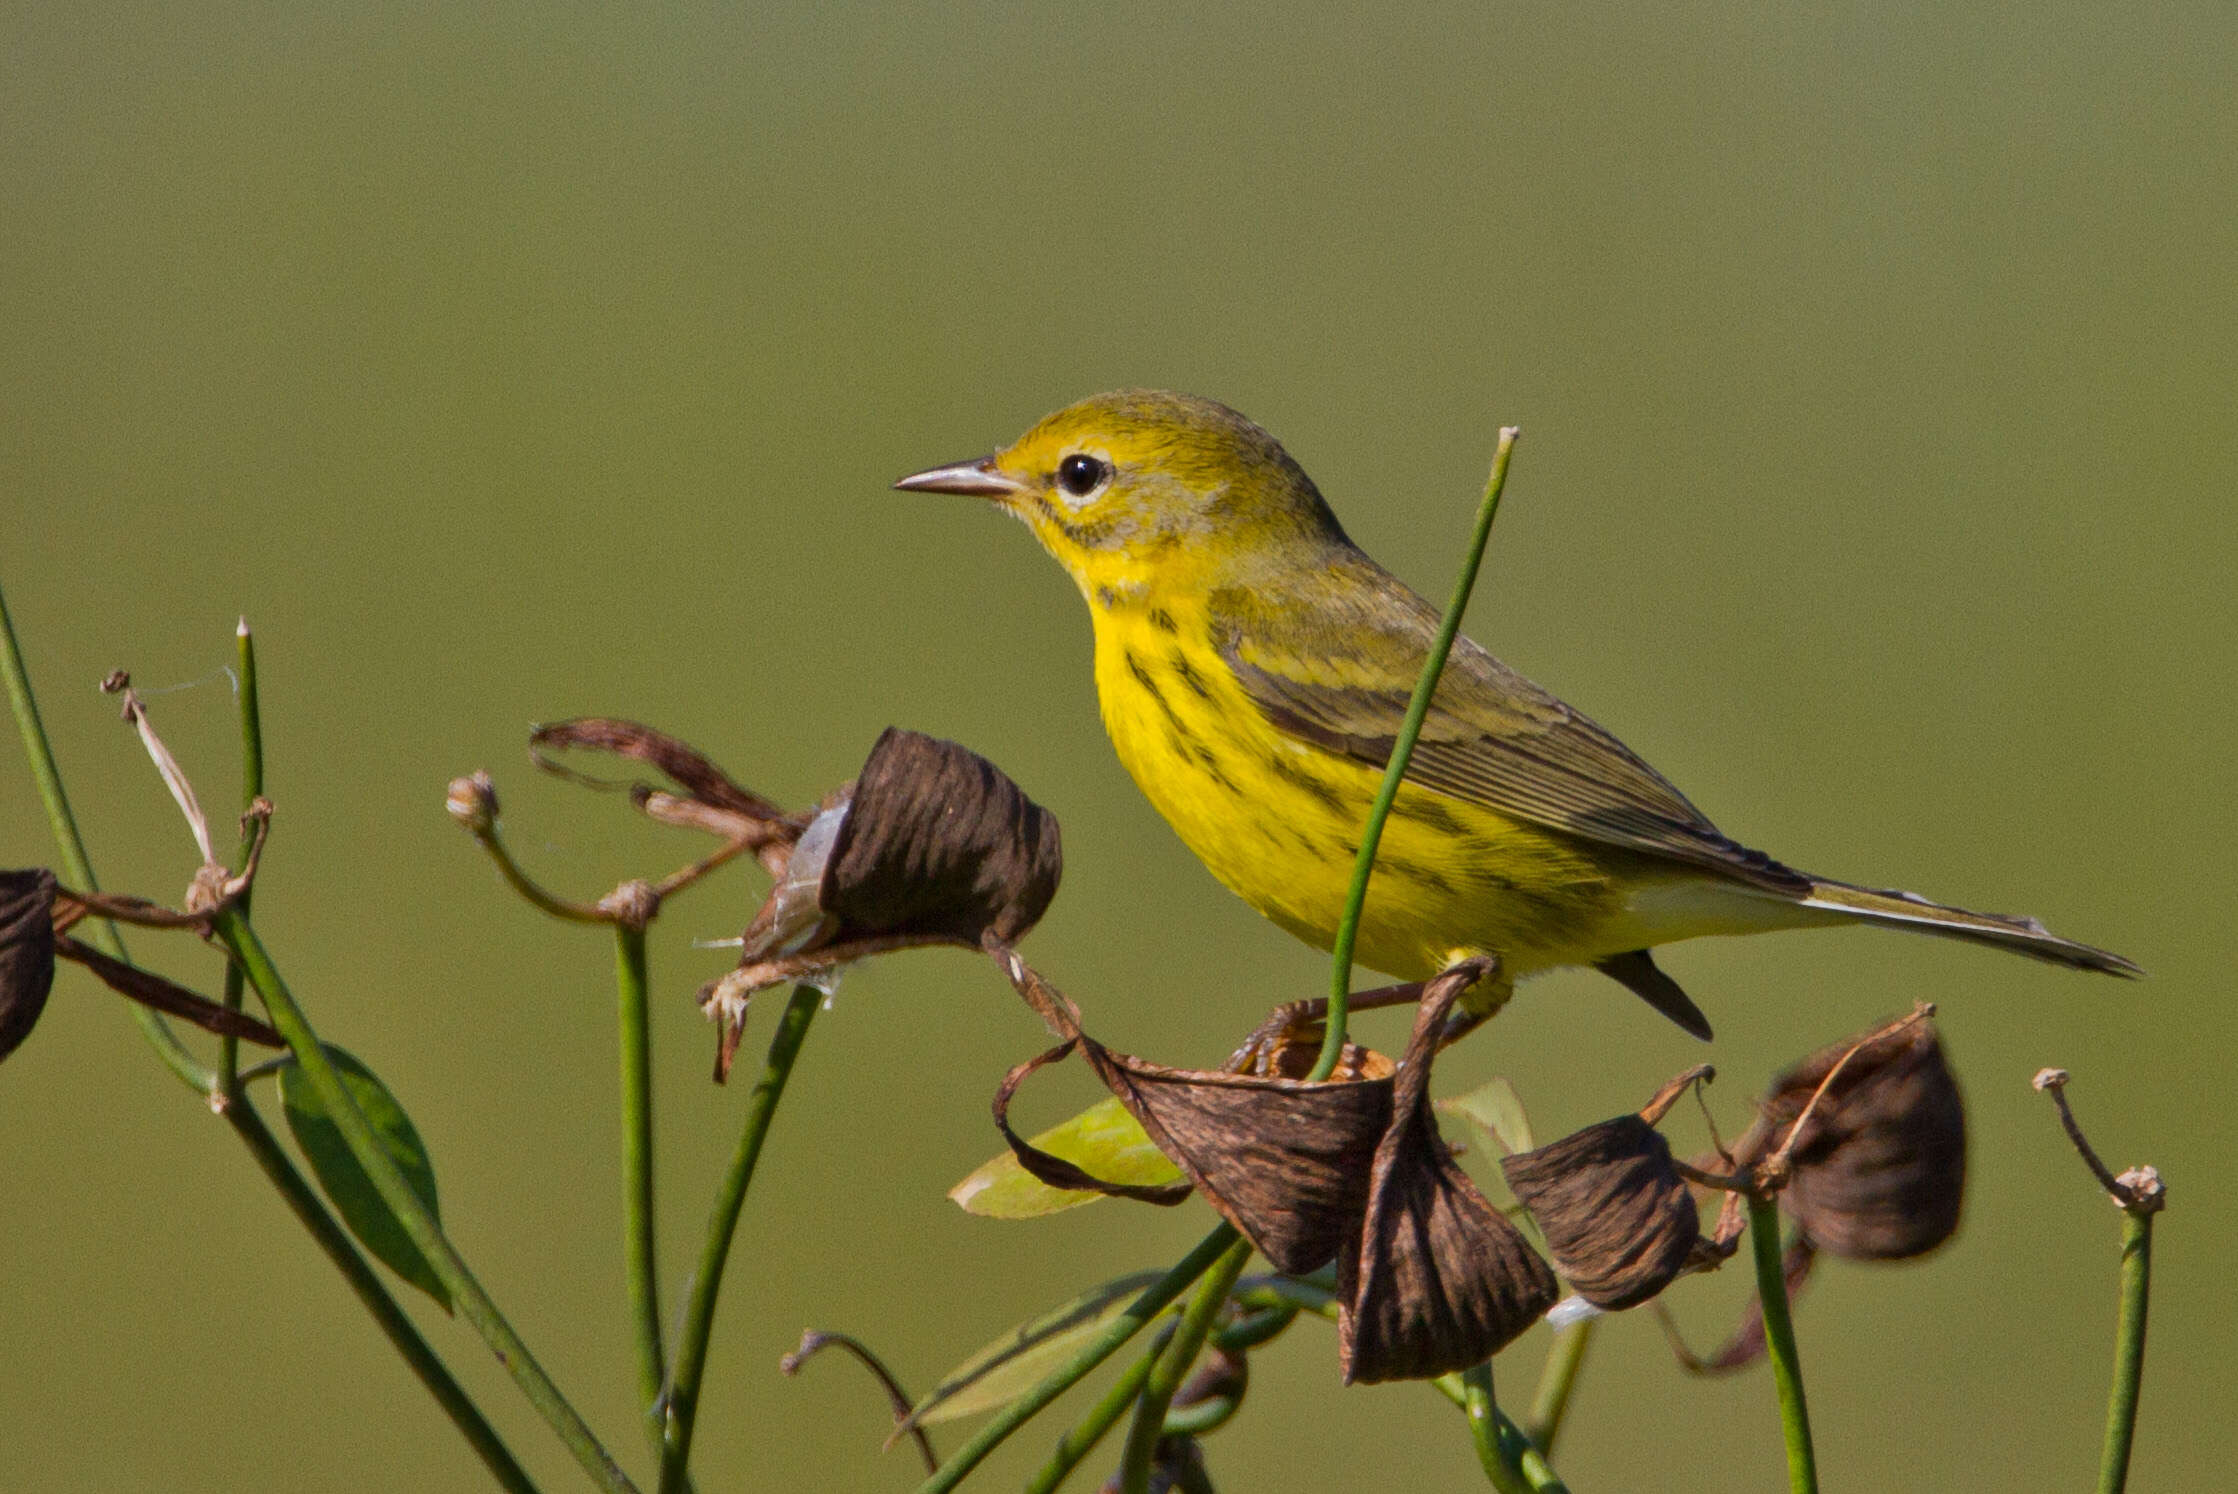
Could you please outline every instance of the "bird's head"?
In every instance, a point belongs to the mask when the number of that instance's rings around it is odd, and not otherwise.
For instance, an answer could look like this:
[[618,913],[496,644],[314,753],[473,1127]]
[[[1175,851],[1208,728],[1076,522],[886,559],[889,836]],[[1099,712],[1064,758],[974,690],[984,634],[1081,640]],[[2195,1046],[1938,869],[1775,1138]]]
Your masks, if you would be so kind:
[[1014,444],[987,457],[927,470],[898,481],[899,490],[957,493],[987,498],[1023,521],[1089,596],[1121,590],[1138,593],[1242,579],[1255,564],[1274,558],[1290,564],[1345,536],[1312,481],[1269,434],[1239,414],[1208,399],[1160,391],[1129,390],[1098,395],[1047,416]]

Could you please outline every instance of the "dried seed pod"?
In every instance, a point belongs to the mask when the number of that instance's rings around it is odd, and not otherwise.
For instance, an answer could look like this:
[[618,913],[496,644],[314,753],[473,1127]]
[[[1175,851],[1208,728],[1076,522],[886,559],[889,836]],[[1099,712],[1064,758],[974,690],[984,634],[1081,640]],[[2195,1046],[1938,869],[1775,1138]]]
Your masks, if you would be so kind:
[[1675,1168],[1667,1141],[1639,1115],[1628,1114],[1581,1130],[1539,1149],[1506,1157],[1501,1165],[1510,1187],[1540,1225],[1556,1269],[1580,1296],[1607,1311],[1629,1308],[1658,1295],[1686,1267],[1700,1239],[1699,1210]]
[[[1755,1166],[1785,1147],[1791,1172],[1779,1200],[1817,1246],[1832,1255],[1861,1260],[1903,1259],[1931,1251],[1954,1234],[1962,1213],[1966,1148],[1963,1100],[1932,1023],[1921,1020],[1825,1048],[1775,1079],[1756,1121],[1734,1149],[1743,1168]],[[1803,1123],[1791,1146],[1787,1139],[1798,1118]]]
[[855,783],[849,808],[835,832],[819,901],[839,925],[835,941],[904,933],[943,936],[974,945],[987,935],[1012,943],[1036,923],[1055,895],[1062,871],[1058,821],[987,760],[953,743],[889,727],[879,738]]
[[[997,958],[1027,1001],[1068,1041],[1011,1071],[995,1096],[994,1117],[1022,1166],[1053,1188],[1088,1189],[1157,1204],[1177,1204],[1194,1186],[1281,1271],[1295,1275],[1325,1266],[1354,1231],[1366,1202],[1370,1165],[1390,1120],[1393,1067],[1387,1058],[1363,1050],[1353,1078],[1320,1082],[1173,1068],[1107,1049],[1081,1032],[1073,1005],[1011,951],[997,950]],[[1190,1182],[1147,1186],[1111,1183],[1030,1145],[1008,1125],[1008,1102],[1026,1076],[1076,1048],[1159,1148],[1187,1173]]]
[[[1146,1488],[1150,1494],[1174,1494],[1178,1491],[1209,1486],[1200,1445],[1195,1436],[1162,1436],[1155,1445]],[[1116,1470],[1101,1488],[1101,1494],[1121,1494],[1120,1475]]]
[[868,941],[901,939],[976,946],[989,937],[1007,944],[1030,929],[1051,902],[1062,874],[1058,821],[991,763],[955,744],[890,727],[879,738],[857,779],[828,796],[813,818],[806,818],[778,871],[776,886],[746,933],[740,970]]
[[1557,1299],[1555,1276],[1518,1231],[1484,1199],[1454,1161],[1437,1130],[1426,1099],[1430,1067],[1447,1012],[1480,972],[1465,970],[1440,977],[1426,988],[1392,1094],[1392,1122],[1376,1150],[1368,1202],[1358,1235],[1338,1256],[1340,1364],[1345,1384],[1430,1377],[1480,1364],[1536,1321]]
[[52,871],[42,868],[0,872],[0,1060],[6,1057],[25,1040],[42,1013],[52,984],[55,949],[53,907],[56,885]]
[[1005,943],[1026,933],[1047,909],[1062,876],[1059,822],[992,764],[959,745],[889,727],[874,746],[857,779],[828,796],[816,813],[787,818],[782,843],[766,846],[762,859],[778,880],[745,933],[739,966],[701,991],[701,1007],[724,1025],[715,1078],[727,1074],[752,994],[769,986],[805,979],[828,985],[835,972],[856,959],[923,945]]
[[[990,942],[990,949],[1024,998],[1065,1042],[1011,1071],[996,1094],[994,1117],[1022,1166],[1053,1188],[1086,1189],[1158,1203],[1177,1203],[1189,1185],[1137,1186],[1103,1181],[1023,1140],[1007,1123],[1008,1102],[1028,1073],[1077,1051],[1214,1207],[1286,1274],[1306,1272],[1337,1259],[1341,1360],[1346,1382],[1429,1377],[1481,1362],[1540,1317],[1558,1294],[1553,1274],[1517,1231],[1475,1189],[1439,1137],[1426,1100],[1429,1072],[1446,1016],[1461,993],[1486,972],[1483,961],[1458,966],[1424,987],[1406,1058],[1398,1067],[1366,1049],[1348,1056],[1352,1077],[1313,1082],[1248,1073],[1176,1070],[1108,1050],[1082,1033],[1078,1010],[1012,951]],[[1292,1066],[1279,1048],[1268,1066]]]

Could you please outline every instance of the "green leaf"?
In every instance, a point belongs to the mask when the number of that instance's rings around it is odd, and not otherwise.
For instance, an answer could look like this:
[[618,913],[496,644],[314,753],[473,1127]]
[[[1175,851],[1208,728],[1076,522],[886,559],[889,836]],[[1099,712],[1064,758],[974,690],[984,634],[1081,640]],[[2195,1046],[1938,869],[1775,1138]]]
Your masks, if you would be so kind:
[[1479,1087],[1462,1095],[1434,1102],[1436,1110],[1464,1119],[1497,1155],[1505,1156],[1536,1149],[1530,1127],[1522,1105],[1509,1081],[1495,1076]]
[[[278,1070],[280,1094],[287,1123],[322,1187],[348,1229],[371,1254],[450,1311],[450,1293],[367,1176],[300,1065],[291,1059]],[[431,1160],[410,1118],[378,1078],[353,1055],[328,1044],[324,1050],[382,1145],[431,1214],[439,1218],[436,1185]]]
[[[1462,1095],[1433,1102],[1436,1110],[1464,1121],[1491,1159],[1533,1150],[1535,1146],[1526,1113],[1510,1082],[1504,1078],[1496,1077]],[[1498,1166],[1473,1169],[1490,1202],[1512,1216],[1522,1213]]]
[[[1117,1098],[1108,1098],[1031,1139],[1034,1146],[1073,1163],[1097,1178],[1133,1185],[1162,1185],[1182,1178],[1182,1170],[1161,1152]],[[991,1218],[1018,1219],[1040,1217],[1104,1198],[1094,1191],[1058,1189],[1035,1178],[1007,1150],[966,1176],[947,1195],[969,1213]]]
[[1162,1271],[1146,1271],[1125,1276],[1098,1286],[1003,1335],[956,1368],[918,1402],[910,1414],[909,1425],[933,1424],[1000,1409],[1040,1382],[1108,1321],[1120,1315],[1143,1289],[1162,1279]]

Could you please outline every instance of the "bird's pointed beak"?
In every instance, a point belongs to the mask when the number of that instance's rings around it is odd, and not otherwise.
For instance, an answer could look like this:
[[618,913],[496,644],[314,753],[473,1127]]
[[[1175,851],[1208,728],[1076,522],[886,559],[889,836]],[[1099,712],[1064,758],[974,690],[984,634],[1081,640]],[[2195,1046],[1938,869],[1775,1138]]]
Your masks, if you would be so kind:
[[991,456],[929,469],[900,479],[893,484],[894,489],[917,492],[938,492],[1000,500],[1014,497],[1026,491],[1026,484],[1004,473]]

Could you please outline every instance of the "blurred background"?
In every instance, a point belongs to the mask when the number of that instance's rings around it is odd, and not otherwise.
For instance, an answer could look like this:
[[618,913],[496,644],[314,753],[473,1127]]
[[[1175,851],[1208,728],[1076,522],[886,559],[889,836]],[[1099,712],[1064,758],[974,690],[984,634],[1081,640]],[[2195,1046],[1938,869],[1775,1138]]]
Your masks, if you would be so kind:
[[[1371,553],[1442,597],[1501,422],[1525,429],[1470,631],[1626,738],[1736,836],[1813,870],[2034,915],[2149,968],[2127,985],[1943,943],[1858,931],[1682,945],[1664,958],[1717,1024],[1715,1109],[1730,1135],[1772,1069],[1920,998],[1937,1001],[1974,1124],[1967,1226],[1939,1257],[1899,1269],[1826,1265],[1799,1308],[1803,1351],[1829,1486],[2032,1490],[2085,1482],[2103,1424],[2119,1228],[2027,1080],[2053,1062],[2110,1163],[2156,1162],[2169,1180],[2134,1488],[2207,1487],[2234,1456],[2229,925],[2237,278],[2238,45],[2223,7],[1588,7],[949,8],[150,5],[12,6],[0,45],[0,571],[97,868],[107,886],[175,900],[196,860],[176,813],[96,680],[125,665],[211,805],[236,795],[232,627],[257,629],[276,824],[257,921],[321,1030],[382,1072],[433,1147],[448,1226],[534,1348],[627,1463],[641,1470],[623,1309],[609,944],[528,912],[441,811],[452,774],[493,770],[516,848],[550,885],[588,895],[700,849],[526,765],[528,724],[586,712],[635,716],[695,741],[746,783],[796,805],[847,778],[889,722],[954,737],[991,756],[1064,820],[1067,885],[1027,950],[1115,1045],[1177,1063],[1216,1061],[1270,1003],[1318,991],[1325,965],[1214,885],[1124,778],[1097,723],[1081,603],[1024,532],[967,501],[890,493],[895,475],[985,451],[1085,393],[1136,383],[1215,395],[1282,437]],[[153,1061],[117,998],[65,970],[43,1024],[0,1074],[0,1454],[19,1489],[476,1489],[482,1472],[228,1134]],[[852,1366],[775,1367],[805,1326],[861,1334],[918,1390],[992,1336],[1091,1281],[1175,1259],[1211,1216],[1107,1203],[1028,1225],[967,1218],[943,1191],[997,1148],[987,1096],[1043,1031],[981,961],[931,952],[856,972],[813,1033],[749,1206],[723,1299],[695,1461],[701,1489],[910,1488],[920,1475]],[[1332,1334],[1308,1321],[1256,1359],[1250,1404],[1207,1450],[1223,1488],[1467,1487],[1478,1480],[1462,1420],[1422,1387],[1339,1388]],[[1684,1379],[1644,1314],[1609,1324],[1588,1361],[1558,1462],[1577,1490],[1776,1487],[1781,1464],[1768,1378]],[[1508,1074],[1548,1136],[1629,1108],[1704,1051],[1605,979],[1548,977],[1438,1070],[1444,1093]],[[713,1037],[690,1000],[763,892],[743,867],[671,905],[654,935],[664,1287],[675,1304],[746,1095],[708,1083]],[[580,1477],[468,1329],[409,1304],[531,1469],[557,1489]],[[13,734],[0,762],[0,865],[54,860]],[[1729,1327],[1747,1285],[1733,1269],[1670,1294],[1698,1346]],[[1085,1394],[1001,1452],[982,1482],[1015,1487]],[[140,956],[214,990],[218,964],[190,940],[136,936]],[[1058,1070],[1020,1101],[1039,1125],[1092,1097],[1086,1077]],[[1528,1395],[1545,1332],[1500,1359],[1505,1399]]]

